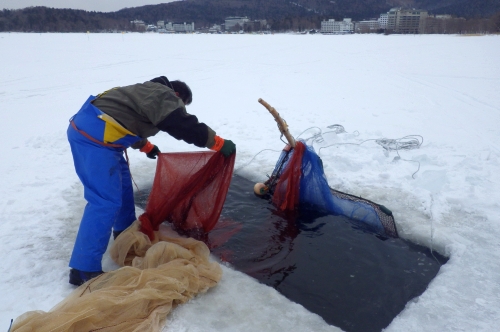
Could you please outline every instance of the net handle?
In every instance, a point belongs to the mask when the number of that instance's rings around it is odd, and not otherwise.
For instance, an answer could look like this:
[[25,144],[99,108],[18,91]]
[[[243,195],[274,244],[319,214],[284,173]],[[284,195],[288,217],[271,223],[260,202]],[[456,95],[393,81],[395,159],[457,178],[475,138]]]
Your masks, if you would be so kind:
[[281,133],[284,135],[288,142],[291,147],[294,148],[296,144],[294,137],[292,136],[288,130],[288,126],[285,121],[284,121],[276,110],[265,101],[261,98],[259,98],[258,101],[261,104],[269,111],[274,118],[278,124],[278,127]]

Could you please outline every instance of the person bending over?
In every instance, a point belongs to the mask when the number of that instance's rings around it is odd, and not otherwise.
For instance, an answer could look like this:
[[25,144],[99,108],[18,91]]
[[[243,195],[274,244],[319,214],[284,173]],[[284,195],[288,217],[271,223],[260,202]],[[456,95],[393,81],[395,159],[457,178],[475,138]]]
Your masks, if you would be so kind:
[[71,118],[67,133],[73,157],[76,172],[84,187],[84,196],[87,202],[79,228],[69,265],[70,269],[69,283],[79,285],[103,273],[101,263],[112,231],[115,238],[136,220],[132,183],[128,163],[123,155],[128,146],[146,153],[147,157],[155,159],[160,152],[158,147],[147,140],[162,130],[177,139],[197,146],[219,151],[226,157],[236,152],[236,145],[231,141],[220,137],[207,125],[199,122],[196,116],[187,113],[185,106],[192,103],[192,93],[187,84],[181,81],[169,81],[164,75],[149,81],[128,86],[114,88],[96,96],[90,96],[79,111]]

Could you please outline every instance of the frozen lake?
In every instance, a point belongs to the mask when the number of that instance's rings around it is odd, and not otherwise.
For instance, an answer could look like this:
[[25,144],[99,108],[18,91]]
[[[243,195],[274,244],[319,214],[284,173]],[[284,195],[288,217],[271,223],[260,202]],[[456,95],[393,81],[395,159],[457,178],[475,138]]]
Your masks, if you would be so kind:
[[[293,135],[308,140],[321,155],[330,187],[386,205],[394,213],[400,237],[451,257],[422,295],[409,302],[403,311],[391,322],[386,331],[494,331],[500,319],[499,219],[500,151],[498,146],[500,115],[500,36],[402,35],[186,35],[132,34],[31,34],[1,33],[0,38],[0,127],[2,134],[0,207],[5,221],[0,224],[0,243],[4,266],[0,281],[3,300],[0,306],[0,322],[7,330],[10,320],[29,310],[49,310],[73,290],[68,280],[68,261],[85,203],[82,188],[75,173],[66,134],[68,121],[90,94],[96,94],[113,87],[146,81],[161,75],[186,81],[193,89],[193,103],[187,110],[237,146],[235,173],[255,181],[263,181],[274,165],[283,146],[274,120],[256,100],[263,97],[286,119]],[[172,312],[163,331],[334,331],[339,330],[276,291],[225,265],[223,279],[217,287]],[[130,151],[131,172],[140,189],[151,185],[156,163],[137,151]],[[424,144],[417,150],[385,151],[374,139],[399,139],[409,135],[422,135]],[[197,149],[160,133],[150,140],[164,151],[193,151]],[[341,124],[346,132],[335,133],[327,126]],[[117,268],[106,256],[104,269]]]

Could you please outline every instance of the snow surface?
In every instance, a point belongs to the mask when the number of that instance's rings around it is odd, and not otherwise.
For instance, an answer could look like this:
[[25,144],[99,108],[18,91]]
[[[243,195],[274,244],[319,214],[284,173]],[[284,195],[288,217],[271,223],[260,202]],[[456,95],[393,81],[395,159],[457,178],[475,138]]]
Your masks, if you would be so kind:
[[[81,185],[75,173],[65,131],[69,120],[90,94],[96,94],[115,86],[134,84],[161,75],[188,82],[195,95],[188,111],[237,144],[236,173],[258,182],[266,179],[283,147],[274,120],[256,100],[263,97],[288,121],[292,135],[307,139],[319,134],[313,143],[322,158],[330,187],[383,204],[394,212],[400,236],[429,247],[451,258],[421,296],[413,300],[392,322],[386,331],[494,331],[500,322],[500,190],[500,128],[500,36],[399,35],[170,35],[148,34],[31,34],[1,33],[0,38],[0,128],[1,138],[0,241],[3,268],[0,277],[0,329],[7,330],[10,320],[29,310],[49,310],[74,289],[68,283],[68,262],[85,203]],[[337,331],[318,316],[226,265],[220,285],[175,310],[169,317],[165,331]],[[140,189],[151,185],[156,163],[137,151],[129,151],[132,174]],[[420,135],[425,139],[420,149],[408,150],[386,153],[374,140],[355,145],[365,140],[384,138],[396,139],[409,135]],[[163,151],[190,151],[198,149],[161,133],[151,139]],[[327,126],[340,123],[347,133],[334,134]],[[107,255],[104,260],[104,270],[116,268]]]

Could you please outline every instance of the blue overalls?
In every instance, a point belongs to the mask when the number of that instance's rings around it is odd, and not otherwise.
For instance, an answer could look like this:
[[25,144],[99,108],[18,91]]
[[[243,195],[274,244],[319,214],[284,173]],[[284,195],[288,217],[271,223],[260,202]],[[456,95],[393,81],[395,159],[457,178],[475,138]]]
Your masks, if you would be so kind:
[[106,250],[112,230],[121,231],[127,228],[136,220],[135,209],[131,176],[128,164],[123,155],[126,148],[141,139],[126,129],[112,118],[90,103],[96,98],[91,95],[79,111],[72,119],[68,129],[67,134],[73,156],[76,172],[84,186],[84,196],[87,202],[80,225],[69,266],[82,271],[93,272],[102,271],[101,260]]

